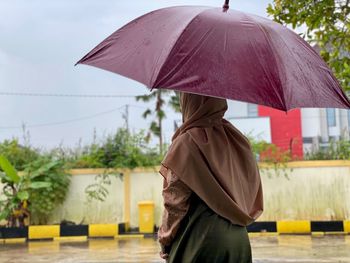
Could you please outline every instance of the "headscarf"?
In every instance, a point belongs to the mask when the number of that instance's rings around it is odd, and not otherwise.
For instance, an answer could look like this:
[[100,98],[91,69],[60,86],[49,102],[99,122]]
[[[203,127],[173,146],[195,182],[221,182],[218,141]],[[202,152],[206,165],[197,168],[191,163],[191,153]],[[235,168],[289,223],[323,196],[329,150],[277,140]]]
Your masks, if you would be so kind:
[[222,118],[227,109],[227,100],[186,93],[180,93],[180,102],[183,119],[183,124],[175,133],[172,139],[172,143],[161,165],[169,169],[207,204],[214,212],[235,224],[245,226],[253,222],[263,212],[263,201],[261,181],[256,161],[247,138],[242,134],[230,123]]

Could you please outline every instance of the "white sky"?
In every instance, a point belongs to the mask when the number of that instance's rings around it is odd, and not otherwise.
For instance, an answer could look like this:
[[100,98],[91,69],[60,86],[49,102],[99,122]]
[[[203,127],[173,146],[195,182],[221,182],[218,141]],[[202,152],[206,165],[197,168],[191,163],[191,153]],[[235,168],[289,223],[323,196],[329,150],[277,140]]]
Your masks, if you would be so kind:
[[[136,0],[132,1],[112,0],[97,1],[85,0],[0,0],[0,92],[66,93],[71,94],[102,94],[141,95],[148,92],[143,85],[118,75],[91,67],[81,66],[74,67],[74,63],[105,38],[126,23],[143,14],[159,8],[177,5],[204,5],[221,7],[224,0]],[[130,98],[97,99],[77,98],[0,96],[0,141],[14,137],[22,138],[22,130],[18,128],[6,128],[20,126],[24,123],[30,125],[60,122],[89,116],[119,108],[126,104],[130,104],[130,128],[135,130],[147,128],[150,120],[145,120],[140,117],[146,106]],[[84,120],[43,127],[28,128],[31,136],[31,142],[34,146],[49,148],[57,145],[62,142],[66,145],[75,145],[81,137],[83,143],[91,142],[94,128],[96,128],[98,137],[114,132],[118,127],[125,125],[122,116],[123,108],[113,112]],[[231,8],[256,14],[266,17],[266,8],[270,0],[230,0]],[[173,120],[181,118],[169,110],[168,117],[164,124],[167,141],[169,141],[173,128]]]

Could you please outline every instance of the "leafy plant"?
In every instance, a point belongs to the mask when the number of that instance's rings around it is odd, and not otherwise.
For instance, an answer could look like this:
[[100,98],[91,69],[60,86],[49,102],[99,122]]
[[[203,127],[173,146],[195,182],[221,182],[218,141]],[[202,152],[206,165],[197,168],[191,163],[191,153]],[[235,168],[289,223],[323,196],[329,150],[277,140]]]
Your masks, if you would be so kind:
[[7,222],[7,226],[11,227],[18,226],[25,226],[25,221],[30,215],[30,211],[28,207],[30,203],[31,192],[41,189],[47,189],[52,185],[48,182],[36,180],[36,174],[26,174],[19,176],[16,170],[6,157],[0,155],[0,166],[3,171],[4,172],[0,172],[1,183],[4,184],[3,189],[3,197],[0,201],[0,221],[5,219]]
[[161,155],[159,155],[155,149],[149,147],[144,134],[142,131],[138,133],[131,134],[127,129],[121,128],[113,135],[109,135],[101,144],[93,144],[85,149],[79,158],[70,165],[71,167],[88,168],[86,167],[101,168],[130,168],[159,165],[161,159]]
[[329,146],[324,148],[319,148],[306,153],[305,155],[305,159],[310,160],[350,160],[350,141],[348,140],[342,139],[338,141],[336,141],[332,140]]
[[58,205],[62,204],[65,199],[70,183],[70,174],[65,171],[65,164],[61,161],[52,160],[51,158],[43,157],[26,165],[24,172],[25,175],[33,180],[35,184],[42,183],[47,184],[50,186],[33,189],[30,192],[30,201],[31,223],[38,224],[46,224],[51,214]]
[[[131,133],[127,129],[121,128],[115,134],[111,134],[97,141],[97,137],[94,133],[94,139],[92,143],[82,146],[81,141],[74,147],[64,147],[61,145],[48,151],[45,151],[33,148],[27,140],[26,146],[23,146],[18,143],[18,139],[0,142],[0,153],[8,159],[17,170],[23,171],[27,165],[41,159],[52,160],[58,160],[66,169],[81,168],[130,168],[152,166],[159,165],[162,158],[155,147],[150,147],[149,143],[146,139],[144,131]],[[164,143],[162,147],[167,147]]]
[[268,165],[259,168],[268,174],[268,176],[271,176],[271,173],[269,173],[269,168],[272,168],[274,171],[276,176],[280,176],[281,174],[288,179],[288,172],[292,169],[288,169],[288,162],[292,160],[291,155],[289,151],[284,151],[275,145],[270,143],[268,143],[262,140],[259,141],[250,136],[248,136],[253,152],[259,161],[263,162]]
[[94,200],[102,202],[106,199],[109,193],[107,186],[111,185],[112,182],[111,177],[122,178],[122,174],[118,173],[110,173],[106,171],[104,171],[104,173],[96,175],[95,178],[95,183],[88,185],[85,189],[85,193],[87,196],[87,204],[91,203]]
[[[164,149],[163,148],[163,131],[162,122],[166,115],[164,110],[165,102],[164,98],[172,91],[167,90],[157,89],[148,95],[138,96],[136,98],[137,101],[149,102],[155,100],[155,106],[154,110],[147,108],[142,115],[145,119],[153,115],[153,119],[150,124],[149,131],[147,136],[147,140],[151,139],[150,138],[151,134],[153,134],[159,138],[159,153],[162,154]],[[179,98],[177,92],[175,95],[171,96],[168,103],[176,112],[180,112],[179,103]]]
[[40,155],[39,150],[29,146],[29,145],[24,146],[19,144],[18,139],[14,139],[10,140],[4,140],[4,141],[0,143],[0,154],[7,158],[16,169],[20,171],[24,169],[24,166],[28,163],[33,161],[37,159]]
[[80,150],[79,153],[72,155],[67,156],[68,151],[61,150],[61,154],[62,153],[59,157],[60,159],[65,154],[66,156],[64,160],[70,168],[102,168],[106,167],[110,168],[101,160],[103,160],[104,152],[102,148],[102,145],[100,145],[96,143],[91,143],[93,144],[87,145]]

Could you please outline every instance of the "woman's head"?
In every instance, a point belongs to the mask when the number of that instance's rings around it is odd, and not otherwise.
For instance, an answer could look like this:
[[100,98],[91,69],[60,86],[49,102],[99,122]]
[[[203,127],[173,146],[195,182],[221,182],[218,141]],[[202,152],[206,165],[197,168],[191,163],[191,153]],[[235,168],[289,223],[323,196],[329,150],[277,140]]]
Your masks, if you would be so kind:
[[180,106],[183,118],[183,122],[191,121],[190,122],[196,121],[202,119],[222,119],[227,109],[227,101],[224,99],[210,97],[206,96],[187,93],[180,92]]

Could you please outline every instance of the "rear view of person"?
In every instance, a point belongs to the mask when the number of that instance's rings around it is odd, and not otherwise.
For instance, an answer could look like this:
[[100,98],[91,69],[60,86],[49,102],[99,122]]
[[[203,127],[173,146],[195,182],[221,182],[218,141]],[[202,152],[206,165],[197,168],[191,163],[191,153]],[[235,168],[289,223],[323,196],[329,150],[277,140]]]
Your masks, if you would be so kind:
[[255,158],[251,150],[249,142],[235,127],[223,118],[227,108],[227,100],[185,93],[180,93],[180,101],[183,123],[174,135],[170,148],[161,165],[160,173],[164,178],[163,192],[164,204],[164,210],[162,222],[158,235],[161,246],[160,256],[168,262],[215,262],[252,262],[251,249],[246,227],[260,216],[263,210],[263,202],[261,181]]

